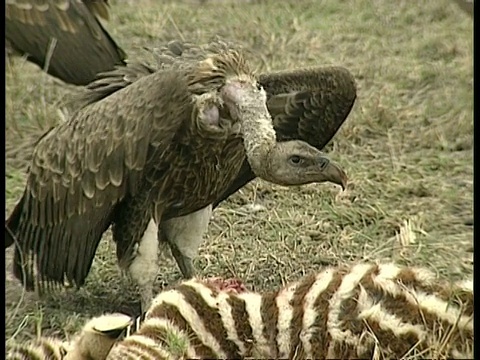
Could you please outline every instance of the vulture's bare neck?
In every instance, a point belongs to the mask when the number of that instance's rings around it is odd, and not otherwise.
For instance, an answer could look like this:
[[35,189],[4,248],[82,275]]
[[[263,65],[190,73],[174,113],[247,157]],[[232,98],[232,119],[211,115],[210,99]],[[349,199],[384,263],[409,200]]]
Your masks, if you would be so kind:
[[237,92],[238,96],[235,103],[235,115],[241,123],[245,149],[248,161],[255,175],[269,181],[269,163],[270,155],[276,145],[276,134],[272,124],[272,120],[266,105],[266,93],[263,89],[251,88]]

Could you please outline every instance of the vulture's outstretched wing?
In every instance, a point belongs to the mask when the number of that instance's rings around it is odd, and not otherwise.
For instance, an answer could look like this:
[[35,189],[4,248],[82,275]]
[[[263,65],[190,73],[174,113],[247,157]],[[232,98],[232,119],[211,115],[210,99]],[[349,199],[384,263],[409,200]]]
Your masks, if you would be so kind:
[[[164,72],[160,71],[141,79],[134,84],[100,101],[83,108],[74,115],[69,122],[60,125],[48,132],[38,143],[35,148],[24,194],[6,223],[6,246],[14,242],[13,234],[20,239],[15,256],[14,272],[19,279],[26,275],[26,286],[31,289],[34,265],[33,253],[37,253],[37,261],[43,275],[51,281],[64,283],[63,273],[69,282],[80,286],[86,277],[102,234],[108,228],[115,205],[127,195],[135,196],[141,180],[154,164],[157,172],[162,166],[162,156],[167,153],[173,138],[184,122],[190,120],[193,107],[186,76],[183,72],[172,71]],[[31,254],[26,258],[27,265],[22,270],[20,255]],[[56,259],[49,262],[45,259]]]
[[93,81],[98,73],[111,70],[117,65],[124,64],[125,54],[118,46],[102,26],[97,17],[108,19],[107,0],[6,0],[6,31],[5,36],[7,44],[22,55],[26,55],[28,59],[43,68],[47,67],[46,72],[68,83],[79,85],[85,85]]
[[[279,72],[260,75],[260,82],[267,92],[267,105],[272,117],[278,140],[283,141],[298,139],[306,142],[320,150],[332,139],[351,111],[356,98],[356,87],[354,78],[349,71],[341,67],[322,67],[316,68]],[[246,160],[237,177],[226,192],[213,204],[213,208],[256,177]]]

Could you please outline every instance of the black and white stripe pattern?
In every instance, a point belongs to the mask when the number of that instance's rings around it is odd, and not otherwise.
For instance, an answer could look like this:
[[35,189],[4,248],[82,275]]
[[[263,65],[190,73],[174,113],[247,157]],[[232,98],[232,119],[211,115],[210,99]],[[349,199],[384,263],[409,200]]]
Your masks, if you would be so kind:
[[64,356],[68,353],[64,343],[58,339],[47,337],[43,337],[30,343],[16,346],[10,350],[7,356],[7,360],[39,360],[48,359],[57,360],[64,359]]
[[[306,277],[277,291],[262,294],[249,292],[237,294],[217,290],[208,284],[199,280],[187,281],[170,290],[161,293],[155,298],[142,325],[134,335],[116,344],[107,359],[121,359],[130,354],[141,354],[147,359],[170,358],[165,353],[188,358],[228,358],[251,357],[288,358],[370,358],[379,352],[386,357],[401,357],[415,352],[441,350],[446,357],[463,357],[473,353],[473,286],[471,281],[453,285],[437,278],[433,273],[421,268],[403,267],[393,264],[358,264],[350,267],[329,268]],[[178,338],[183,345],[183,353],[172,353],[165,335]]]
[[[137,359],[220,358],[355,358],[370,358],[374,357],[395,358],[416,354],[423,358],[430,357],[466,358],[473,355],[473,282],[469,281],[453,284],[437,278],[432,272],[422,268],[400,266],[392,263],[382,264],[361,264],[328,268],[318,273],[309,275],[276,291],[260,293],[246,291],[239,293],[220,290],[210,282],[197,279],[186,281],[156,296],[142,323],[133,330],[130,321],[122,320],[127,333],[123,340],[117,340],[119,333],[111,332],[111,328],[120,329],[122,321],[117,321],[117,327],[107,323],[110,315],[96,319],[93,328],[97,336],[107,336],[107,340],[77,340],[66,359],[88,359],[69,355],[85,353],[78,346],[90,348],[90,359]],[[37,359],[42,357],[31,356],[11,359]]]

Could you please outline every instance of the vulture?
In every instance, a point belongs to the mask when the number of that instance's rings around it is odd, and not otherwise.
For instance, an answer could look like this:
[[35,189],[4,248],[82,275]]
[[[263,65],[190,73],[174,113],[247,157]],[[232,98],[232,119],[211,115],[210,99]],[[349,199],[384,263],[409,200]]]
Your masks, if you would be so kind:
[[[320,150],[332,139],[351,111],[356,98],[356,87],[354,78],[348,70],[342,67],[330,66],[273,72],[259,75],[258,80],[267,93],[267,106],[272,118],[278,141],[302,140]],[[163,244],[167,244],[184,277],[191,278],[195,273],[191,261],[197,254],[205,233],[213,210],[224,200],[257,177],[245,158],[238,174],[225,191],[213,203],[198,211],[162,222],[159,227],[159,239]],[[203,57],[222,42],[216,38],[212,43],[201,46],[195,44],[177,41],[171,41],[165,46],[155,49],[148,49],[153,55],[153,64],[141,63],[132,63],[127,67],[119,68],[88,86],[89,91],[79,102],[95,101],[120,88],[127,86],[142,77],[161,69],[182,66],[183,62]]]
[[[6,221],[6,248],[15,243],[13,273],[29,291],[37,288],[41,292],[53,285],[83,286],[103,233],[111,226],[120,268],[127,270],[139,287],[142,309],[147,309],[153,294],[153,284],[158,268],[158,227],[162,222],[187,215],[210,206],[228,193],[248,162],[247,179],[250,172],[268,181],[287,186],[329,181],[346,187],[346,176],[341,167],[328,159],[315,147],[299,139],[295,132],[310,132],[319,127],[315,114],[322,115],[321,111],[309,105],[312,92],[300,90],[287,101],[295,107],[296,102],[303,102],[307,116],[290,114],[288,105],[276,124],[287,133],[279,142],[267,104],[269,80],[277,90],[282,89],[283,80],[274,75],[262,85],[239,50],[226,43],[216,42],[191,57],[170,57],[170,64],[136,78],[131,82],[119,81],[118,72],[128,73],[129,66],[106,73],[87,88],[82,106],[65,122],[46,133],[35,146],[23,195]],[[280,98],[292,95],[270,93]],[[329,132],[331,124],[324,127]],[[298,120],[287,120],[291,116]]]
[[119,47],[100,23],[99,18],[108,19],[108,0],[6,0],[5,15],[5,37],[7,47],[23,56],[43,69],[49,74],[58,78],[67,83],[78,85],[86,85],[95,79],[98,73],[112,70],[118,65],[124,65],[126,56],[123,50]]

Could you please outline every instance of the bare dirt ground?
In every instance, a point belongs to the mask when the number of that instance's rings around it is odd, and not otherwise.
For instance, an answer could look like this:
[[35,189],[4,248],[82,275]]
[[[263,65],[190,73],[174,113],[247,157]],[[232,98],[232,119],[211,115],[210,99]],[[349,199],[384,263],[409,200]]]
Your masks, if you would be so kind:
[[[472,276],[473,219],[473,22],[453,1],[326,0],[322,1],[189,2],[123,1],[112,2],[111,19],[105,26],[133,60],[147,56],[142,46],[153,47],[175,38],[202,43],[217,35],[239,42],[248,48],[259,72],[319,65],[339,65],[347,68],[357,77],[358,99],[349,118],[327,149],[330,157],[343,165],[350,177],[350,187],[344,192],[332,185],[312,185],[295,188],[285,188],[257,180],[245,187],[216,210],[196,264],[202,275],[239,276],[253,289],[270,289],[327,265],[362,260],[393,260],[403,263],[423,265],[451,279]],[[139,309],[135,288],[117,269],[114,245],[107,234],[101,243],[86,285],[78,291],[71,289],[40,299],[33,293],[25,293],[10,274],[11,249],[6,252],[6,342],[10,344],[43,335],[69,336],[79,328],[85,319],[107,311],[135,312]],[[10,212],[23,191],[27,159],[30,155],[32,142],[44,129],[60,120],[64,99],[76,89],[61,83],[20,58],[12,58],[6,68],[6,142],[6,213]],[[162,262],[158,287],[179,280],[179,271],[168,255]]]

